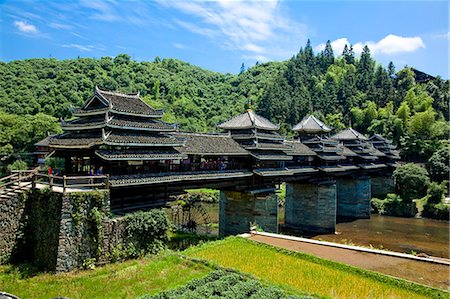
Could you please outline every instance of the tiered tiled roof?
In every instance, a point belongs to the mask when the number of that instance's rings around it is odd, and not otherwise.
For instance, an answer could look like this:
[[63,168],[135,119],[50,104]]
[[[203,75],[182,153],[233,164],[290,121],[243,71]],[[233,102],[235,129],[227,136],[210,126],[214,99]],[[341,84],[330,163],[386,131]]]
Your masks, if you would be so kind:
[[[65,132],[50,139],[50,147],[57,148],[91,148],[96,149],[96,155],[105,160],[146,160],[169,159],[179,159],[187,156],[175,150],[174,147],[182,147],[186,141],[168,134],[177,130],[175,126],[164,122],[158,119],[162,116],[162,111],[154,109],[141,100],[138,94],[123,94],[115,92],[103,91],[96,87],[93,97],[87,101],[81,108],[74,113],[78,118],[69,122],[63,122],[62,128]],[[108,150],[99,149],[100,145],[109,146]]]
[[292,156],[286,154],[287,151],[290,151],[292,146],[285,144],[283,137],[279,135],[276,131],[279,130],[279,126],[274,124],[265,118],[254,113],[250,108],[244,113],[239,115],[219,125],[217,127],[226,130],[230,133],[232,138],[236,140],[240,145],[242,147],[249,151],[256,160],[263,161],[285,161],[292,160]]
[[322,134],[331,132],[332,128],[328,126],[324,123],[312,115],[310,115],[303,118],[302,121],[293,127],[292,130],[298,132],[302,134]]
[[244,113],[234,117],[227,121],[219,125],[218,124],[218,128],[226,130],[247,129],[255,128],[265,130],[271,131],[275,131],[279,130],[279,125],[274,124],[265,118],[255,113],[250,108]]
[[[347,153],[346,157],[356,157],[355,154],[361,159],[366,163],[378,160],[378,157],[386,156],[378,150],[369,142],[367,137],[362,134],[351,128],[348,128],[332,136],[330,138],[342,142],[345,147],[345,152]],[[350,151],[354,153],[350,153]]]
[[394,160],[399,160],[400,158],[399,152],[393,144],[392,146],[392,141],[389,140],[378,134],[374,134],[373,136],[369,138],[369,140],[375,148],[381,152],[388,158]]
[[340,146],[338,141],[320,137],[321,136],[314,136],[308,135],[310,136],[303,136],[301,141],[304,145],[308,146],[311,150],[315,152],[320,159],[327,162],[344,160],[345,158],[344,153],[344,149]]
[[[164,111],[154,109],[141,100],[138,94],[126,94],[115,92],[101,90],[96,86],[94,96],[79,109],[73,112],[77,116],[90,115],[99,113],[101,114],[107,111],[114,112],[118,114],[131,115],[139,115],[143,117],[162,117]],[[98,101],[95,106],[92,103]]]
[[294,156],[317,156],[317,153],[304,144],[299,141],[287,141],[286,144],[291,146],[290,150],[285,152],[288,154]]

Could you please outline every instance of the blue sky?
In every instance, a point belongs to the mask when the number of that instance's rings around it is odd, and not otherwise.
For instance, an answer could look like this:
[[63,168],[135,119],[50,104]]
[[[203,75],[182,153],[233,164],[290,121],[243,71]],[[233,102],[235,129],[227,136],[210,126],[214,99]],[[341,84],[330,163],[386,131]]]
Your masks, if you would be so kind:
[[0,1],[0,60],[5,61],[30,58],[53,57],[60,59],[87,57],[115,56],[120,53],[127,53],[137,61],[152,60],[157,56],[164,58],[177,58],[213,71],[238,73],[242,62],[251,67],[258,61],[286,60],[298,51],[309,38],[316,51],[320,51],[326,41],[331,39],[335,54],[340,54],[345,43],[352,43],[357,53],[361,50],[364,44],[368,44],[376,60],[385,65],[392,60],[398,69],[406,65],[413,66],[430,74],[449,78],[449,3],[445,1],[278,1],[175,1],[168,0],[146,1],[84,0],[80,1]]

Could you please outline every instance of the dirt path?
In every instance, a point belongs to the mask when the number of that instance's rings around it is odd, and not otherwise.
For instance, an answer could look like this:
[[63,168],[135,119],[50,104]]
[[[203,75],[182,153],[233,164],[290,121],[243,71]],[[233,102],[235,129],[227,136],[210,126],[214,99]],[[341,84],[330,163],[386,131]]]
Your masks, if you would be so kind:
[[326,259],[389,275],[447,290],[450,290],[450,267],[447,265],[436,264],[397,257],[380,255],[372,253],[360,252],[348,249],[338,248],[283,239],[258,235],[252,235],[249,239],[259,242],[294,251],[302,252],[310,254]]

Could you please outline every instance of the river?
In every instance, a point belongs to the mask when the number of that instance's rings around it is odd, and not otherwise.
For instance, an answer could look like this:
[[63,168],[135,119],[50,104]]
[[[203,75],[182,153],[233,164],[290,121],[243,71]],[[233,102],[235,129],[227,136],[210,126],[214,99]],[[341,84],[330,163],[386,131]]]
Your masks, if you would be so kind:
[[[337,224],[335,234],[320,235],[310,236],[311,238],[340,243],[364,246],[406,253],[424,253],[431,256],[450,258],[449,247],[449,222],[435,220],[422,218],[408,218],[383,216],[372,214],[370,219],[363,219]],[[202,205],[208,215],[208,222],[215,224],[209,233],[218,234],[219,208],[219,203],[203,203]],[[291,231],[285,233],[283,229],[284,217],[284,209],[280,207],[279,214],[280,232],[288,234],[302,235]]]

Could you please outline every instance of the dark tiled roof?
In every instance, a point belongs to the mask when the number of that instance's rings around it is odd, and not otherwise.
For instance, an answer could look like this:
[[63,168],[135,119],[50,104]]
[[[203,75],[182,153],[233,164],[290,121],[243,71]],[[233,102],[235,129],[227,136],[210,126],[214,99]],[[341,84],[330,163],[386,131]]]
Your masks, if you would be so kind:
[[34,146],[39,147],[48,147],[50,144],[51,138],[52,138],[57,135],[51,135],[49,136],[48,136],[41,140],[35,143]]
[[143,119],[139,120],[134,118],[129,118],[121,116],[115,116],[108,124],[108,126],[119,127],[130,128],[141,129],[139,128],[160,131],[173,131],[177,128],[173,125],[171,125],[164,122],[152,119]]
[[359,155],[357,154],[348,148],[349,147],[343,146],[343,150],[342,154],[347,157],[354,157]]
[[288,169],[286,168],[264,168],[260,169],[255,169],[253,172],[257,175],[265,177],[270,176],[292,176],[294,173]]
[[159,110],[156,110],[148,105],[140,99],[139,94],[124,94],[116,92],[104,91],[96,88],[96,93],[103,97],[105,99],[112,104],[113,110],[121,112],[136,114],[145,115],[162,116],[163,111]]
[[147,150],[100,150],[94,151],[98,156],[105,160],[154,160],[177,159],[183,159],[188,157],[175,150],[151,150],[145,149]]
[[374,134],[373,136],[369,138],[369,140],[376,149],[381,152],[386,156],[391,159],[398,160],[400,159],[399,152],[393,144],[392,146],[392,141],[389,140],[378,134]]
[[344,140],[367,140],[367,138],[362,134],[358,132],[352,128],[348,128],[344,130],[330,137],[330,138],[339,140],[343,141]]
[[255,114],[252,110],[249,110],[244,113],[234,117],[227,121],[219,125],[217,127],[225,130],[242,129],[255,128],[273,131],[279,130],[279,126],[274,124],[265,118],[259,115]]
[[185,154],[192,154],[215,155],[248,155],[249,153],[244,149],[235,141],[227,135],[198,134],[192,133],[174,133],[174,135],[185,140],[186,141],[185,146],[176,149]]
[[50,140],[50,146],[59,147],[90,147],[97,144],[101,144],[103,140],[101,132],[93,132],[91,133],[66,133],[54,136]]
[[286,152],[290,155],[297,156],[314,156],[318,155],[311,149],[309,147],[298,141],[287,141],[286,144],[291,146],[292,147],[291,150],[290,150]]
[[140,145],[159,146],[157,145],[166,146],[183,146],[184,141],[167,135],[142,133],[134,132],[114,131],[110,133],[105,142],[108,144],[119,145]]
[[221,171],[216,171],[190,172],[154,174],[127,175],[119,176],[112,176],[110,179],[111,186],[114,187],[126,185],[126,186],[137,185],[147,185],[165,183],[173,182],[192,181],[215,180],[215,179],[232,178],[251,177],[252,173],[248,171],[244,170],[225,170]]
[[287,155],[283,153],[275,153],[255,152],[251,152],[251,155],[257,159],[263,161],[271,161],[275,160],[275,161],[279,160],[288,161],[292,160],[293,157],[289,155]]
[[328,126],[324,123],[312,115],[310,115],[303,118],[302,121],[293,127],[292,130],[295,131],[302,133],[309,134],[326,133],[331,132],[332,128]]
[[271,143],[261,142],[257,142],[259,143],[248,145],[244,145],[245,148],[250,150],[253,149],[265,149],[270,150],[272,149],[289,150],[291,149],[291,146],[286,144],[276,143]]

